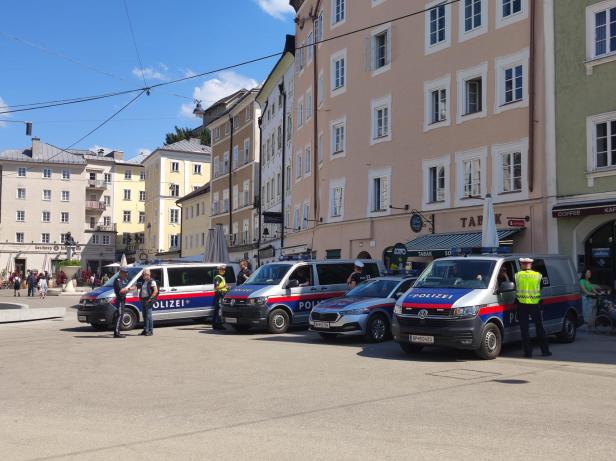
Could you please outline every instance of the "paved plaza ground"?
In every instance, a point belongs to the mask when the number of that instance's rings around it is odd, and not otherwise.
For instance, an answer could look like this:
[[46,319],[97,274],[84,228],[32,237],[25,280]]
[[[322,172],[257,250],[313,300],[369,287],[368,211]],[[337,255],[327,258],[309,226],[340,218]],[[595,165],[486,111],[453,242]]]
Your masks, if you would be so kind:
[[[414,358],[404,355],[393,342],[373,346],[354,339],[325,344],[316,334],[296,330],[284,335],[217,333],[208,326],[185,321],[156,328],[154,337],[140,337],[135,329],[124,339],[113,339],[111,332],[96,332],[76,321],[76,311],[69,308],[65,319],[0,325],[0,459],[5,460],[196,460],[217,459],[283,460],[437,459],[442,460],[521,459],[614,460],[616,451],[616,336],[591,335],[580,331],[577,342],[570,345],[552,344],[553,358],[522,360],[518,344],[506,347],[503,356],[493,361],[476,360],[472,353],[432,349]],[[46,307],[63,307],[74,303],[78,298],[48,298]]]

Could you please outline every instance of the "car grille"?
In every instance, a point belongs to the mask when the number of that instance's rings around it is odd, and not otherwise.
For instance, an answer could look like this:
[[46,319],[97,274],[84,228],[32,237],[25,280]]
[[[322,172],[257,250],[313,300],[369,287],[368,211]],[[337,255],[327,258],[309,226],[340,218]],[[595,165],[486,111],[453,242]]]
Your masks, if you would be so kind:
[[223,316],[228,317],[240,318],[245,319],[260,319],[260,311],[255,309],[237,309],[230,307],[225,306],[223,310]]
[[448,319],[428,318],[424,319],[420,319],[416,317],[399,317],[398,315],[397,319],[400,325],[408,327],[410,326],[433,327],[446,327],[452,325],[452,321]]
[[468,341],[472,341],[473,339],[473,334],[470,330],[469,332],[456,333],[454,336],[455,340],[459,342]]
[[[441,318],[446,317],[450,317],[453,309],[426,309],[428,313],[428,317],[437,317]],[[412,307],[408,308],[404,307],[402,311],[404,315],[408,315],[417,316],[421,310],[425,310],[420,307]]]
[[313,320],[322,321],[336,321],[338,318],[338,313],[324,313],[314,311],[311,313],[311,317]]
[[[233,305],[238,306],[244,306],[248,304],[248,299],[233,298],[234,302]],[[223,304],[226,305],[231,305],[231,299],[227,298],[226,298],[223,300]]]

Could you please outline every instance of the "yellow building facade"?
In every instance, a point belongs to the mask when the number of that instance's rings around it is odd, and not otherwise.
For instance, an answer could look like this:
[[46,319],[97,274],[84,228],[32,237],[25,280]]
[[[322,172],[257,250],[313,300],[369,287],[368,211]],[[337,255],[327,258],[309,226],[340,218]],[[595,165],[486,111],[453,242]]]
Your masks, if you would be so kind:
[[114,190],[113,195],[113,219],[116,226],[116,250],[118,261],[124,253],[128,262],[133,262],[138,259],[139,249],[143,243],[145,228],[145,210],[146,192],[145,169],[142,165],[138,161],[116,161],[114,166],[113,177]]

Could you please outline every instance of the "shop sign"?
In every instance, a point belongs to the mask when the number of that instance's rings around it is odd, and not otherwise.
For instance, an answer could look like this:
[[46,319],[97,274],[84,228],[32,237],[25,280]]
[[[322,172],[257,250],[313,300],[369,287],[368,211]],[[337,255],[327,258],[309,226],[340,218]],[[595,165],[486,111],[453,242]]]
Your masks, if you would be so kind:
[[292,255],[296,255],[308,252],[308,246],[304,244],[305,245],[300,245],[291,247],[283,248],[281,251],[281,255],[284,256]]
[[592,248],[592,254],[593,258],[608,258],[612,255],[611,254],[610,248]]
[[412,230],[416,233],[422,232],[421,231],[423,227],[423,220],[422,218],[419,214],[415,213],[411,216],[410,221],[410,226]]
[[526,223],[525,219],[521,218],[509,218],[508,221],[508,226],[512,228],[522,228],[526,227]]
[[266,224],[283,224],[283,216],[282,212],[263,212],[262,214],[263,218],[263,222]]
[[616,205],[612,205],[608,206],[595,206],[575,208],[562,209],[558,210],[553,210],[552,215],[555,218],[575,217],[580,216],[594,215],[611,214],[616,214]]
[[[483,223],[483,215],[476,215],[478,216],[462,217],[460,219],[462,228],[468,228],[481,227]],[[495,213],[495,224],[500,226],[501,222],[502,213]]]

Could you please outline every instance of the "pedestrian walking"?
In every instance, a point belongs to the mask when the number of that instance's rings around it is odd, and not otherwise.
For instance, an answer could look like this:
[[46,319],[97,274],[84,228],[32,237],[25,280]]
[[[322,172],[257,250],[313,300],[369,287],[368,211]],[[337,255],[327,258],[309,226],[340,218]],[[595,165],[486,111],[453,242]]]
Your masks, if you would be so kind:
[[126,296],[129,290],[128,284],[129,282],[127,278],[128,270],[125,266],[120,269],[119,277],[115,279],[113,286],[116,298],[116,306],[115,321],[114,338],[124,338],[125,336],[120,333],[123,315],[123,311],[125,306]]
[[158,289],[156,281],[151,278],[151,273],[149,269],[144,269],[141,281],[137,283],[137,287],[144,319],[144,328],[140,335],[145,336],[153,336],[153,320],[152,315],[153,305],[158,295]]
[[350,290],[360,283],[367,280],[369,277],[363,272],[364,268],[364,264],[361,260],[356,260],[354,264],[354,270],[347,279],[347,285]]
[[528,358],[532,358],[532,346],[529,335],[529,324],[531,317],[534,323],[536,334],[543,356],[551,356],[544,327],[540,304],[541,300],[541,288],[542,274],[531,269],[534,261],[532,258],[519,258],[521,270],[515,274],[516,297],[518,316],[520,327],[524,356]]
[[217,267],[218,272],[214,279],[215,296],[214,303],[214,315],[212,323],[212,328],[216,330],[224,330],[221,313],[222,305],[222,301],[225,295],[229,291],[225,279],[226,265],[222,264]]
[[248,267],[248,262],[245,258],[240,261],[240,269],[237,280],[237,286],[241,285],[247,281],[251,274],[251,272]]
[[20,296],[21,280],[19,273],[16,273],[13,280],[14,296]]
[[599,293],[590,280],[591,276],[591,271],[588,269],[583,272],[579,282],[582,294],[582,302],[583,316],[589,331],[593,329],[595,318],[595,313],[596,297]]
[[41,299],[45,299],[47,295],[48,289],[47,279],[43,276],[42,275],[39,279],[38,283],[39,297]]
[[94,290],[96,286],[96,278],[94,274],[92,274],[89,279],[90,285],[92,290]]
[[35,275],[33,271],[28,271],[27,273],[27,277],[26,281],[27,285],[27,296],[30,297],[35,296],[35,290],[37,283],[36,275]]

